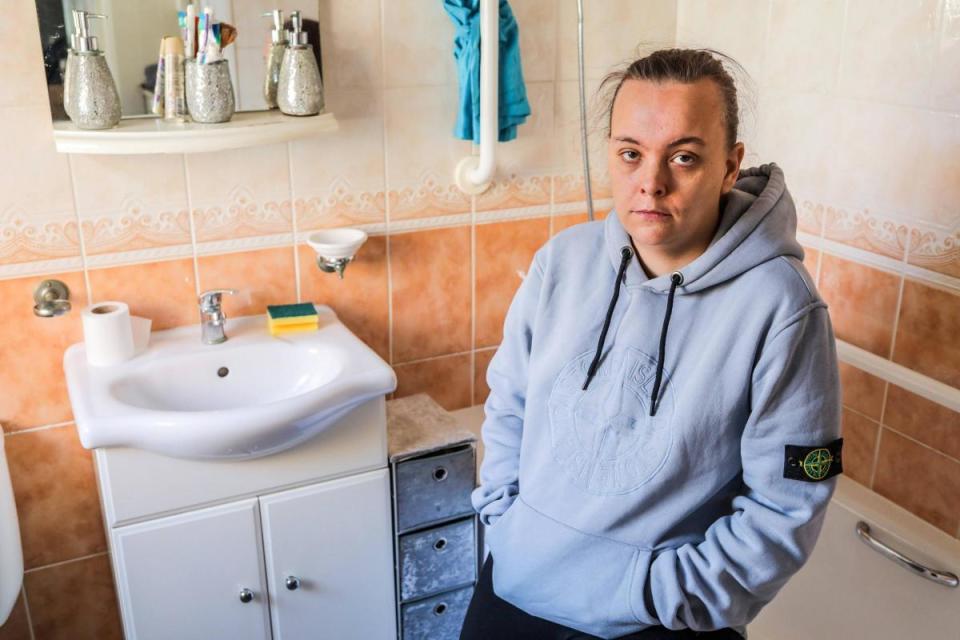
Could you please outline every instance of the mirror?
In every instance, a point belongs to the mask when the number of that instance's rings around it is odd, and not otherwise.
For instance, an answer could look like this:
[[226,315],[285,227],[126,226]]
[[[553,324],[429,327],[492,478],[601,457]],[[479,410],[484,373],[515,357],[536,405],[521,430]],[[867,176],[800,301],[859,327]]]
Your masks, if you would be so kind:
[[[177,13],[186,8],[187,0],[36,0],[42,48],[53,120],[67,120],[63,105],[63,76],[70,37],[74,31],[71,10],[78,9],[106,15],[107,20],[91,20],[91,35],[97,36],[118,89],[123,117],[150,115],[161,37],[180,35]],[[273,9],[282,9],[289,30],[289,14],[300,9],[304,25],[322,73],[320,61],[319,2],[315,0],[193,0],[196,7],[211,7],[215,21],[228,23],[237,28],[237,40],[223,51],[229,64],[237,111],[254,111],[267,109],[263,93],[266,53],[270,43],[271,19],[262,15]]]

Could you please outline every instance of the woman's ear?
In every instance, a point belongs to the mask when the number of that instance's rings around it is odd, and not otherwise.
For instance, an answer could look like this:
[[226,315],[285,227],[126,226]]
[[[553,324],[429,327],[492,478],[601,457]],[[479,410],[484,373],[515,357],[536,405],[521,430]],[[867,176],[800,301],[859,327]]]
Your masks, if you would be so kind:
[[745,153],[745,145],[741,142],[737,142],[728,153],[725,163],[726,169],[721,193],[726,194],[732,189],[737,179],[742,161]]

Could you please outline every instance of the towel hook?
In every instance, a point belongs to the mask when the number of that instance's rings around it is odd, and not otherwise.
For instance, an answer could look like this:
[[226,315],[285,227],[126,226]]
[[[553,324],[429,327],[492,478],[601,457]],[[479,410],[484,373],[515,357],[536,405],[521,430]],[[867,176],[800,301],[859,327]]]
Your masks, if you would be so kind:
[[480,39],[481,43],[480,84],[480,156],[471,155],[464,158],[458,163],[455,172],[455,182],[463,192],[473,195],[477,195],[487,190],[491,183],[495,168],[495,151],[498,133],[499,61],[499,0],[480,0]]

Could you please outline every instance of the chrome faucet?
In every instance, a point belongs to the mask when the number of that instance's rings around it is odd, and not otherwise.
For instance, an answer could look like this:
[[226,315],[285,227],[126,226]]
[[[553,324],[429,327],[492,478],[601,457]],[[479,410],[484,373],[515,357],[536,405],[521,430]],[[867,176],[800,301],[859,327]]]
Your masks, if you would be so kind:
[[224,328],[226,318],[221,308],[222,294],[236,295],[238,290],[230,289],[216,289],[203,292],[199,298],[199,304],[202,334],[202,343],[207,344],[218,344],[227,340]]

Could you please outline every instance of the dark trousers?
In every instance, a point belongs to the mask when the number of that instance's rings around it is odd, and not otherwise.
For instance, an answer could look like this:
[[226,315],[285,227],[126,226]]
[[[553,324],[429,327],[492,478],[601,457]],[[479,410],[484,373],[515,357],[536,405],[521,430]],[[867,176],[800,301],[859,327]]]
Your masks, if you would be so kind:
[[[493,556],[488,555],[483,565],[480,576],[466,614],[459,640],[599,640],[598,638],[529,614],[498,597],[493,591],[492,580]],[[706,632],[696,632],[689,629],[674,631],[658,625],[624,636],[617,640],[690,640],[704,638],[715,640],[742,640],[742,635],[731,629]]]

